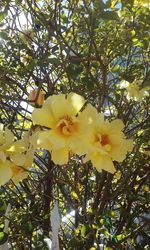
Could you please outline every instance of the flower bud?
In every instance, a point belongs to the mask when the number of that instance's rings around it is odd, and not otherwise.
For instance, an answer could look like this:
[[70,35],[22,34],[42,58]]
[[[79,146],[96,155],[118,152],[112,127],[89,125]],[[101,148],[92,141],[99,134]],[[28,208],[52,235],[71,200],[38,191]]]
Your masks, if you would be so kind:
[[38,106],[42,106],[44,103],[44,95],[45,95],[43,91],[42,90],[38,91],[39,90],[35,89],[31,91],[28,97],[28,100],[33,102],[30,104],[33,106],[35,106],[37,103]]

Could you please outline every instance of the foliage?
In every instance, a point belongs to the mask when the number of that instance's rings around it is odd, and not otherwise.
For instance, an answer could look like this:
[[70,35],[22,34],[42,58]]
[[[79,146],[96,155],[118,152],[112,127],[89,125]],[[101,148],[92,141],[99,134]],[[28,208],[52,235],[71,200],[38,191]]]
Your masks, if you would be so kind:
[[37,94],[42,90],[45,94],[45,99],[54,94],[74,92],[82,96],[100,112],[103,112],[109,121],[118,118],[122,120],[125,126],[123,131],[126,137],[134,140],[134,146],[132,151],[122,163],[114,162],[116,172],[112,174],[105,171],[99,172],[93,168],[90,162],[83,163],[81,157],[73,156],[66,165],[60,166],[53,163],[49,151],[45,150],[39,150],[35,152],[34,162],[29,171],[29,176],[17,185],[12,180],[0,188],[0,245],[7,241],[7,235],[4,231],[4,225],[6,217],[5,212],[8,202],[11,206],[8,240],[13,249],[48,249],[43,238],[51,236],[50,215],[56,200],[58,202],[62,218],[74,210],[74,216],[70,217],[70,223],[62,222],[59,233],[60,249],[100,249],[99,245],[104,241],[105,249],[123,249],[125,244],[127,249],[145,249],[149,242],[148,229],[149,179],[149,129],[150,125],[149,116],[149,97],[144,95],[139,98],[128,98],[128,89],[122,87],[122,82],[126,81],[130,84],[137,83],[139,91],[148,90],[150,77],[149,68],[149,2],[142,0],[109,0],[105,1],[99,0],[55,0],[34,0],[5,0],[0,3],[1,10],[0,19],[0,101],[1,111],[0,122],[10,129],[17,139],[21,139],[24,132],[30,129],[36,131],[31,121],[32,103],[38,108],[38,95],[36,100],[28,99],[29,91],[37,89]]

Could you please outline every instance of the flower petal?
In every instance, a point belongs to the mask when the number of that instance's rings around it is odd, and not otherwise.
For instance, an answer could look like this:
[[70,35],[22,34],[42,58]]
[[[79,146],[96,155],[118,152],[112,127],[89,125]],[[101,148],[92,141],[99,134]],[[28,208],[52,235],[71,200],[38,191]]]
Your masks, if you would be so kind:
[[5,161],[5,162],[0,161],[0,186],[6,184],[10,179],[12,175],[11,164],[9,161]]
[[31,166],[33,162],[34,154],[34,150],[29,150],[25,155],[26,159],[25,157],[25,162],[23,166],[23,167],[27,169],[27,168],[31,167]]
[[71,115],[71,111],[70,106],[69,106],[64,94],[59,94],[61,95],[54,95],[49,97],[46,101],[44,105],[46,107],[52,111],[53,115],[54,116],[56,121],[58,122],[59,119],[62,118],[67,115]]
[[94,155],[96,156],[91,159],[91,160],[95,168],[96,168],[100,173],[102,169],[111,173],[114,173],[116,171],[114,167],[114,165],[111,159],[108,157],[100,155],[96,154],[98,155]]
[[89,130],[90,134],[91,133],[93,129],[93,133],[95,134],[98,133],[100,130],[100,132],[104,132],[108,130],[110,126],[110,124],[108,122],[104,121],[104,114],[102,113],[98,113],[95,107],[94,107],[90,104],[88,104],[85,109],[86,110],[83,110],[79,116],[79,118],[81,125],[81,130],[85,130],[83,131]]
[[4,134],[3,132],[3,136],[1,133],[2,138],[0,139],[3,141],[1,145],[0,146],[0,150],[5,150],[9,148],[13,142],[14,138],[14,136],[12,132],[8,129],[6,127]]
[[50,140],[53,149],[56,150],[54,149],[64,148],[66,145],[66,137],[62,135],[59,135],[57,131],[58,130],[50,130],[49,134],[50,138],[49,136],[49,142]]
[[73,108],[74,115],[76,115],[81,109],[85,103],[87,101],[82,96],[72,92],[67,95],[67,100],[72,108]]
[[14,136],[12,132],[8,129],[6,127],[5,132],[5,139],[6,143],[10,145],[13,141],[14,140]]
[[80,122],[80,130],[84,132],[88,129],[89,126],[92,127],[90,126],[95,125],[95,120],[97,116],[97,111],[92,105],[88,104],[84,110],[79,114],[78,118]]
[[66,143],[66,138],[62,136],[58,135],[56,130],[46,130],[48,131],[43,131],[39,133],[37,143],[39,147],[44,148],[51,151],[53,147],[54,150],[57,149],[65,147]]
[[4,152],[0,152],[0,161],[5,162],[6,160],[6,156]]
[[111,159],[107,157],[103,157],[103,161],[102,159],[103,163],[103,168],[104,170],[109,172],[113,174],[116,170],[113,163]]
[[13,182],[17,185],[19,181],[23,180],[23,179],[27,178],[28,174],[28,171],[27,171],[20,167],[16,166],[12,166],[12,170],[13,176],[11,178]]
[[49,139],[50,137],[50,130],[45,131],[39,132],[37,142],[37,147],[40,148],[44,148],[48,150],[51,150],[52,146],[52,144]]
[[52,161],[56,164],[60,165],[67,164],[69,155],[69,152],[67,148],[60,148],[62,149],[53,150],[51,156],[52,154]]
[[85,99],[81,96],[75,93],[69,93],[67,97],[63,94],[50,96],[46,101],[44,105],[44,106],[49,108],[52,110],[53,114],[57,120],[61,118],[62,118],[67,115],[72,116],[77,114],[83,106],[85,103]]
[[11,159],[15,165],[22,166],[24,165],[26,158],[25,154],[18,153],[13,155],[12,154]]
[[1,148],[1,144],[2,146],[5,141],[4,137],[4,133],[2,129],[0,132],[0,146]]
[[89,133],[86,134],[77,136],[73,136],[73,137],[68,139],[67,144],[68,148],[75,154],[82,155],[86,154],[92,150],[92,146],[90,142],[92,140],[91,138],[91,134]]
[[11,153],[12,151],[12,153],[15,152],[15,153],[18,152],[23,152],[27,150],[27,146],[25,144],[23,139],[19,140],[13,143],[9,149],[6,151]]
[[127,152],[128,151],[121,146],[122,145],[116,145],[118,146],[113,146],[111,151],[111,155],[112,159],[118,161],[118,162],[122,162],[125,158]]
[[122,120],[118,119],[116,119],[112,121],[111,124],[110,131],[114,133],[117,133],[123,130],[124,126],[124,122],[123,124]]
[[51,110],[50,110],[46,108],[45,109],[43,104],[43,108],[39,109],[34,109],[33,113],[32,114],[32,120],[34,124],[36,124],[50,128],[53,128],[55,125],[56,124],[53,116]]
[[112,159],[118,161],[118,162],[122,162],[125,159],[127,152],[132,150],[133,146],[133,142],[134,141],[130,140],[119,138],[120,137],[116,135],[112,135],[110,136],[112,144],[111,151],[111,155]]

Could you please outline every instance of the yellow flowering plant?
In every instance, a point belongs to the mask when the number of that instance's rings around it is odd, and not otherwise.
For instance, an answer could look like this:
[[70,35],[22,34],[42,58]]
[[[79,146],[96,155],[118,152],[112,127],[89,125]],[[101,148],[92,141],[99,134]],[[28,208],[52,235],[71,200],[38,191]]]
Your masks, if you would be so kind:
[[16,141],[14,136],[12,132],[8,129],[3,130],[3,126],[1,126],[0,135],[0,185],[3,185],[11,179],[13,180],[16,185],[20,180],[21,180],[27,177],[28,175],[28,168],[32,165],[34,153],[37,137],[37,133],[34,133],[31,137],[28,132],[23,139]]
[[140,89],[139,85],[135,82],[128,84],[128,87],[127,85],[126,89],[128,93],[127,97],[129,98],[127,99],[132,99],[136,101],[141,101],[144,97],[149,96],[149,94],[147,90],[149,89],[147,88],[142,88]]
[[32,115],[33,123],[45,127],[45,130],[38,134],[38,146],[51,151],[53,163],[62,165],[68,163],[69,155],[71,153],[82,155],[86,154],[85,161],[90,160],[99,172],[103,169],[112,173],[116,170],[112,161],[116,160],[120,162],[124,160],[127,152],[132,149],[132,141],[124,139],[124,135],[122,131],[124,127],[123,123],[120,119],[115,120],[110,123],[104,120],[104,114],[98,114],[95,108],[88,104],[86,108],[81,112],[79,112],[85,103],[85,99],[82,97],[74,93],[69,93],[66,98],[65,95],[54,95],[48,98],[41,109],[35,109]]
[[139,83],[136,79],[134,82],[130,83],[127,81],[121,81],[121,85],[120,83],[121,88],[125,88],[127,92],[127,99],[129,100],[133,100],[137,102],[138,102],[142,101],[145,97],[149,96],[149,92],[148,92],[150,88],[148,87],[141,88],[140,85],[141,85],[141,81],[139,79]]
[[[37,124],[45,127],[45,131],[39,132],[38,141],[38,145],[41,147],[46,149],[50,151],[52,155],[52,160],[57,164],[65,164],[68,162],[69,154],[70,153],[82,152],[88,145],[83,141],[89,136],[87,132],[88,132],[88,127],[84,120],[82,116],[80,116],[80,111],[83,107],[86,101],[83,97],[75,93],[71,93],[66,96],[62,94],[58,95],[54,95],[48,98],[41,109],[35,109],[32,115],[33,124]],[[80,144],[77,143],[80,139]]]
[[[0,120],[5,125],[0,134],[0,247],[8,239],[9,248],[16,249],[46,249],[45,242],[52,240],[52,244],[48,247],[53,249],[56,237],[60,249],[90,249],[106,248],[119,249],[125,247],[135,249],[145,249],[149,241],[147,224],[147,217],[149,202],[149,149],[149,88],[149,0],[56,0],[14,1],[0,1],[1,10],[0,20]],[[2,199],[7,206],[10,202],[11,210],[7,215],[5,207],[2,214]],[[10,221],[8,231],[5,231],[4,222],[6,218]],[[125,86],[121,89],[123,79],[127,81]],[[61,226],[59,212],[61,216]]]
[[87,112],[88,113],[93,121],[91,124],[91,131],[92,129],[90,144],[91,142],[91,150],[87,153],[85,159],[84,157],[84,161],[86,161],[91,160],[93,164],[99,172],[103,169],[111,173],[115,173],[115,168],[113,162],[114,160],[120,162],[121,162],[125,159],[127,152],[132,150],[132,146],[133,144],[132,140],[128,140],[124,139],[124,135],[122,131],[124,127],[124,126],[123,122],[119,119],[117,119],[111,122],[104,120],[104,114],[100,113],[98,113],[96,109],[92,106],[88,105],[86,113]]
[[4,130],[4,128],[3,124],[0,124],[0,150],[1,160],[5,161],[7,157],[7,151],[10,147],[14,141],[14,136],[12,132],[7,128]]
[[12,174],[11,166],[11,162],[7,159],[8,155],[7,151],[13,142],[14,140],[14,136],[12,132],[8,129],[6,127],[5,131],[2,124],[0,124],[0,185],[2,185],[4,184],[11,178]]
[[[115,170],[113,162],[114,161],[122,162],[125,158],[128,151],[131,151],[132,147],[132,140],[126,140],[122,131],[124,127],[123,123],[119,118],[111,122],[104,120],[104,115],[98,112],[93,106],[89,104],[84,108],[86,101],[83,97],[75,93],[71,92],[66,96],[63,94],[50,96],[45,102],[42,108],[36,108],[32,114],[32,118],[34,125],[42,125],[43,131],[34,132],[31,137],[29,131],[21,140],[13,142],[14,138],[12,133],[7,129],[5,133],[5,140],[1,131],[1,150],[0,154],[1,158],[1,168],[4,173],[4,163],[7,157],[9,161],[6,165],[7,169],[9,168],[8,181],[11,177],[16,184],[20,180],[26,178],[28,174],[27,171],[32,164],[35,149],[40,147],[49,150],[51,154],[53,163],[61,165],[67,164],[71,154],[85,155],[84,162],[91,160],[92,164],[99,172],[103,169],[114,174]],[[5,152],[7,152],[7,156],[6,158]]]
[[12,171],[12,176],[11,178],[16,185],[19,181],[24,179],[27,178],[29,172],[29,168],[32,165],[34,157],[34,152],[36,148],[37,142],[38,131],[31,133],[31,131],[29,131],[24,134],[23,138],[17,141],[15,141],[9,149],[9,151],[8,149],[10,159],[12,163],[11,169]]
[[42,106],[44,102],[44,95],[45,95],[43,91],[41,90],[35,89],[31,91],[28,97],[28,100],[33,102],[30,102],[32,106],[37,106],[35,105]]

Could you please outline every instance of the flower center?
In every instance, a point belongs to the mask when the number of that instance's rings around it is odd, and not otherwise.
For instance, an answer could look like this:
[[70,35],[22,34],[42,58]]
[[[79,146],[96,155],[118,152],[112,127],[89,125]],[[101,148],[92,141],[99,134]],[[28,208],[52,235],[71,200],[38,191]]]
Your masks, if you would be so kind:
[[101,145],[104,146],[109,144],[110,142],[109,137],[108,139],[108,135],[104,135],[106,134],[102,135],[101,136]]
[[59,133],[65,136],[69,136],[73,134],[77,129],[77,122],[74,122],[72,118],[68,116],[64,116],[66,117],[61,118],[56,127],[57,128]]
[[111,149],[110,139],[109,138],[107,134],[102,134],[102,135],[98,133],[96,136],[96,142],[97,142],[104,148],[105,148],[106,151],[110,151]]
[[13,166],[12,169],[12,177],[13,177],[19,173],[19,172],[23,172],[23,169],[17,166]]

